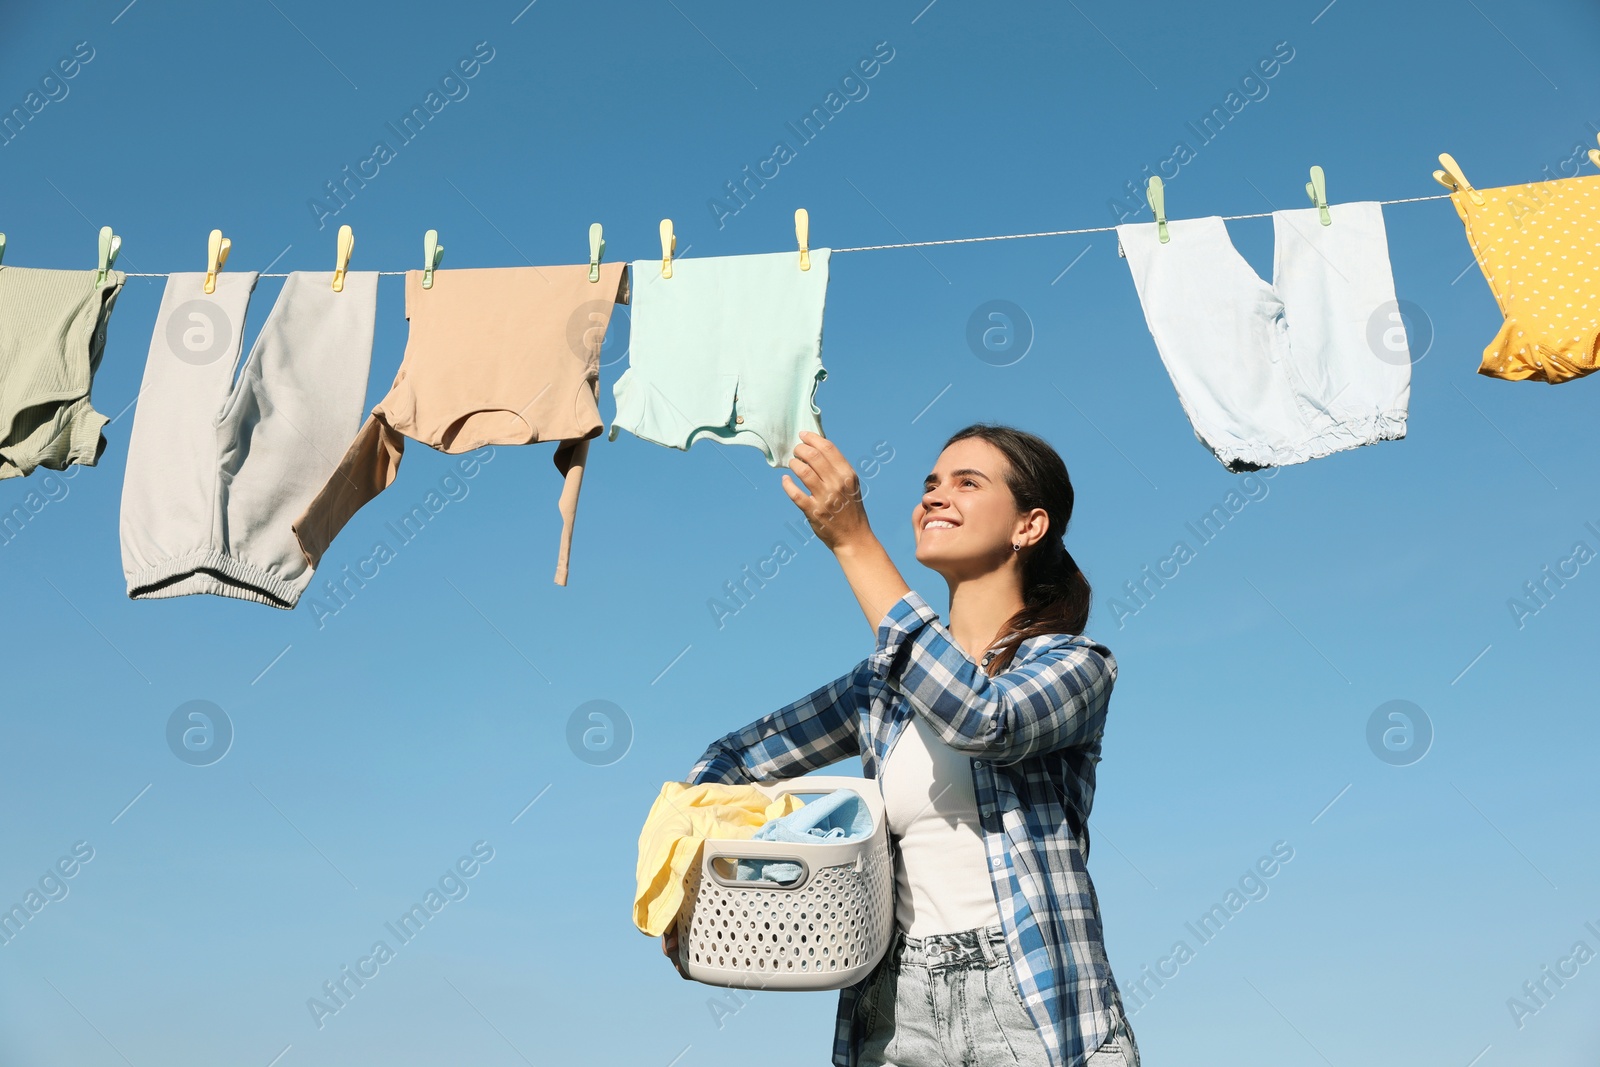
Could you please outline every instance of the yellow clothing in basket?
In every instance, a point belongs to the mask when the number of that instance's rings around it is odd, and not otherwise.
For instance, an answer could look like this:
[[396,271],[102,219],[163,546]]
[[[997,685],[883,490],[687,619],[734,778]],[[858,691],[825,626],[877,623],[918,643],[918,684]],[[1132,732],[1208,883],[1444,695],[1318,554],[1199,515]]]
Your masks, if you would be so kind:
[[685,878],[692,865],[699,862],[704,839],[750,839],[762,824],[800,809],[805,803],[795,794],[784,794],[775,800],[753,785],[692,784],[667,781],[652,806],[639,839],[634,922],[645,935],[660,936],[673,924],[683,900]]

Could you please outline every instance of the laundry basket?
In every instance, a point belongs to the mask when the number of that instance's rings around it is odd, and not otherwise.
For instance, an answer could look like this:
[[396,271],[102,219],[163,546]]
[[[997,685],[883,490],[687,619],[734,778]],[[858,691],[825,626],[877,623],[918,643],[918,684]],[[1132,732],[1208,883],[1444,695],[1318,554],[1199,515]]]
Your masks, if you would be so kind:
[[[822,990],[842,988],[866,976],[887,950],[893,926],[893,876],[884,808],[877,782],[860,777],[812,775],[755,785],[776,800],[784,794],[824,794],[845,788],[860,796],[873,817],[873,831],[867,838],[840,843],[798,843],[748,839],[706,839],[700,864],[690,867],[677,923],[680,962],[690,978],[711,985],[782,990]],[[800,879],[788,885],[769,880],[735,880],[737,859],[782,860],[800,864]]]

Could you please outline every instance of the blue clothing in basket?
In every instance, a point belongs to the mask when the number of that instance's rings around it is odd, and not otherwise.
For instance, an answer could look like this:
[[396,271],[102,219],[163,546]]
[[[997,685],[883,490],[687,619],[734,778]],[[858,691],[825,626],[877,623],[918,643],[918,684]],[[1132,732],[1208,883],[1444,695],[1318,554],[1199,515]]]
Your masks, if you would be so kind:
[[[756,830],[751,839],[809,843],[821,841],[849,841],[869,837],[873,830],[871,811],[855,791],[840,789],[830,793],[785,816],[768,821]],[[800,878],[800,865],[791,862],[776,860],[739,859],[735,880],[770,880],[786,884]]]

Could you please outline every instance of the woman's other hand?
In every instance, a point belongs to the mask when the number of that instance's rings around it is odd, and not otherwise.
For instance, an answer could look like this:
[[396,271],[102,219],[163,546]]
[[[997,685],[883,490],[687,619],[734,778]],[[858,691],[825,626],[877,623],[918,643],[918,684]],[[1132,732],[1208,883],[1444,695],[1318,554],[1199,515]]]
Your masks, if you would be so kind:
[[809,496],[798,488],[787,474],[782,479],[784,490],[804,514],[814,532],[836,554],[842,548],[852,548],[874,541],[861,495],[859,476],[834,443],[822,436],[807,430],[801,430],[801,443],[795,447],[790,468],[809,492]]

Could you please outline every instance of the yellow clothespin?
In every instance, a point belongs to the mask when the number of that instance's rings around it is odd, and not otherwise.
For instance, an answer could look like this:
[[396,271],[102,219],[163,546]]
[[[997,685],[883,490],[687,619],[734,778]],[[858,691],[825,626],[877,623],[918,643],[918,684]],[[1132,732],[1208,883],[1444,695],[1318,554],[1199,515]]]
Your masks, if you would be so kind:
[[1453,192],[1466,191],[1475,204],[1482,205],[1485,201],[1481,194],[1476,191],[1466,179],[1459,165],[1449,153],[1442,153],[1438,158],[1444,169],[1433,171],[1433,178]]
[[110,226],[105,226],[100,230],[98,242],[98,260],[96,280],[96,285],[104,284],[108,272],[112,268],[121,246],[121,237],[114,234]]
[[337,292],[342,292],[345,276],[353,250],[354,241],[352,228],[346,223],[340,227],[338,234],[336,265],[332,281],[332,289]]
[[589,227],[589,281],[596,284],[600,279],[599,267],[605,250],[605,242],[603,238],[603,229],[601,223],[595,222]]
[[1158,226],[1158,235],[1160,243],[1168,243],[1170,239],[1165,211],[1164,194],[1164,184],[1160,176],[1152,176],[1148,181],[1147,197]]
[[1314,164],[1310,169],[1311,181],[1306,184],[1306,192],[1313,205],[1319,209],[1320,223],[1325,226],[1331,225],[1332,220],[1328,209],[1325,174],[1322,167]]
[[660,224],[660,235],[662,247],[662,278],[667,279],[672,278],[672,258],[675,252],[676,240],[671,219],[663,219]]
[[796,231],[799,248],[799,269],[803,271],[809,271],[811,265],[809,253],[809,217],[806,208],[796,209],[795,216]]
[[430,229],[425,232],[424,243],[424,266],[421,284],[423,288],[428,289],[432,288],[434,270],[442,259],[444,252],[444,247],[438,243],[438,232],[434,229]]
[[207,269],[204,292],[212,295],[215,291],[216,277],[223,267],[231,249],[231,241],[223,236],[221,229],[213,229],[208,236]]
[[[1595,166],[1600,167],[1600,150],[1595,149],[1591,149],[1588,153],[1589,158]],[[1597,134],[1597,141],[1600,141],[1600,134]],[[3,251],[3,246],[0,246],[0,251]],[[4,238],[1,234],[0,238]]]

